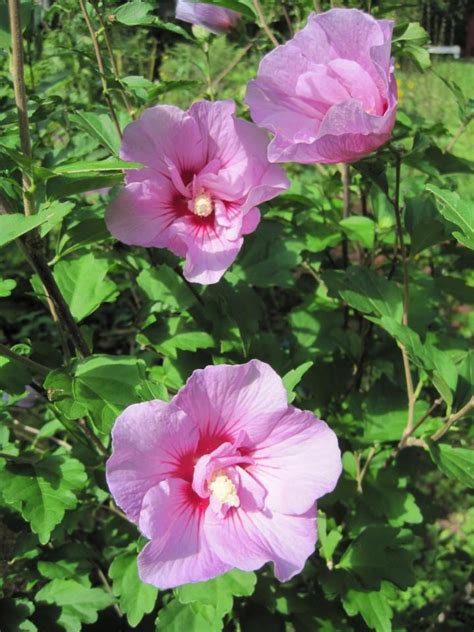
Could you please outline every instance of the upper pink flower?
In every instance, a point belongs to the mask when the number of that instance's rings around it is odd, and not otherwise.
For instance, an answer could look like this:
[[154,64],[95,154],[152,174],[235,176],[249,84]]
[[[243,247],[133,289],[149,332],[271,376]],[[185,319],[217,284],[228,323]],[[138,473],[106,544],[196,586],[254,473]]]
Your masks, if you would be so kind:
[[125,160],[139,162],[145,165],[143,169],[127,171],[125,188],[107,209],[106,222],[111,233],[126,244],[169,248],[177,256],[187,257],[183,275],[190,281],[209,284],[217,282],[235,259],[243,243],[243,235],[253,232],[260,221],[259,204],[276,196],[288,187],[288,181],[282,169],[268,162],[267,153],[268,140],[265,133],[253,124],[235,117],[235,104],[231,101],[214,102],[200,101],[185,112],[174,106],[156,106],[145,111],[140,118],[125,128],[120,156]]
[[183,21],[196,25],[202,26],[216,34],[221,34],[233,27],[240,17],[240,14],[232,10],[216,6],[210,4],[181,0],[177,0],[176,9],[176,18]]
[[378,20],[356,9],[334,9],[326,13],[310,15],[307,25],[286,44],[278,47],[263,58],[260,64],[257,78],[249,83],[246,98],[253,120],[260,126],[268,129],[276,135],[269,146],[269,159],[273,162],[324,163],[353,162],[375,150],[389,139],[395,122],[397,103],[397,93],[390,53],[393,21]]
[[235,567],[247,571],[258,569],[269,560],[273,562],[277,578],[284,582],[301,571],[316,542],[316,500],[334,489],[341,471],[341,457],[334,431],[312,414],[290,406],[282,380],[267,364],[254,360],[242,365],[218,365],[195,371],[171,402],[154,401],[131,405],[118,418],[113,429],[113,453],[107,463],[107,482],[116,502],[150,541],[138,556],[140,579],[163,589],[191,582],[205,581]]

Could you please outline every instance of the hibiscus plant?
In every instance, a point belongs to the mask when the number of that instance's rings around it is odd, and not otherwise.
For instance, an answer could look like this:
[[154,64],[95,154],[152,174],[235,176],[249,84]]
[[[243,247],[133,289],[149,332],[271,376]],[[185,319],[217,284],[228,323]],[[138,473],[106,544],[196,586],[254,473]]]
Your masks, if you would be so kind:
[[[384,1],[337,4],[308,0],[149,0],[0,0],[0,632],[151,632],[353,631],[472,630],[472,571],[474,516],[466,491],[474,486],[472,428],[474,359],[470,346],[474,184],[472,62],[430,63],[428,32],[415,20],[413,8]],[[420,2],[416,15],[430,29],[438,4]],[[459,35],[453,3],[452,39]]]

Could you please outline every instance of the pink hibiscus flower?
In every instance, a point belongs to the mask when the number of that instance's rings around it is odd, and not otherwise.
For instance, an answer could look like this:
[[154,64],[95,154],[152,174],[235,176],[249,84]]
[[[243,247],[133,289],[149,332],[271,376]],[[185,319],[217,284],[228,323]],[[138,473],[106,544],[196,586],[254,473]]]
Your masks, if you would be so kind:
[[325,163],[352,162],[375,150],[389,139],[395,122],[397,103],[397,92],[390,53],[393,21],[378,20],[356,9],[335,9],[326,13],[310,15],[307,25],[286,44],[278,47],[262,59],[256,80],[249,82],[246,99],[253,119],[258,125],[272,131],[275,136],[269,147],[269,158],[272,162]]
[[174,106],[157,106],[145,111],[140,119],[128,125],[124,132],[121,155],[124,160],[140,162],[145,165],[143,169],[127,171],[125,188],[106,210],[106,223],[111,233],[125,244],[168,248],[178,256],[187,257],[183,275],[190,281],[209,284],[217,282],[235,259],[243,243],[243,236],[254,231],[260,220],[259,204],[276,196],[288,187],[288,181],[282,169],[267,162],[267,136],[253,124],[235,117],[235,105],[232,101],[210,102],[203,101],[194,104],[186,113]]
[[183,0],[177,0],[176,9],[176,18],[183,21],[196,25],[202,26],[216,34],[221,34],[234,27],[240,16],[240,14],[232,10],[216,6],[209,4]]
[[334,489],[341,471],[341,458],[335,433],[313,414],[290,407],[282,380],[267,364],[253,360],[243,365],[218,365],[195,371],[171,402],[154,401],[131,405],[118,417],[113,429],[113,453],[107,463],[107,483],[117,503],[150,541],[138,556],[140,579],[163,589],[191,582],[206,581],[235,567],[246,571],[255,570],[272,560],[278,580],[285,581],[301,571],[316,542],[316,500]]

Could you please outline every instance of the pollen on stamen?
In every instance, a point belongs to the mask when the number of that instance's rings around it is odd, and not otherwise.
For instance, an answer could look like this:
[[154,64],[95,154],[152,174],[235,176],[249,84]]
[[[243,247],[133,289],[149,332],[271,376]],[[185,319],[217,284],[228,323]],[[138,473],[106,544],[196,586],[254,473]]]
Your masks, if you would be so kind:
[[221,504],[225,504],[234,507],[240,507],[240,500],[235,486],[231,479],[222,471],[216,471],[213,475],[208,485],[209,489],[216,500],[218,500]]
[[212,199],[209,193],[203,192],[196,196],[193,201],[192,208],[193,213],[199,217],[208,217],[212,213],[214,209]]

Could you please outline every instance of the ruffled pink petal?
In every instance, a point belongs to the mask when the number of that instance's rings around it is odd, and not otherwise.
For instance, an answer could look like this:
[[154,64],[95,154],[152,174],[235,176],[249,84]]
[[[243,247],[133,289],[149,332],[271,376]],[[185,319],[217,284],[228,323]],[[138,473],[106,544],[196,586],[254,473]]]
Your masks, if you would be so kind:
[[158,186],[153,180],[148,180],[141,182],[133,182],[128,184],[108,207],[106,211],[105,219],[107,227],[111,234],[122,242],[130,245],[153,246],[166,246],[171,239],[174,231],[173,224],[179,216],[175,204],[175,192],[171,185],[162,184]]
[[267,491],[265,506],[273,511],[286,514],[303,514],[314,504],[317,499],[333,490],[341,473],[341,457],[336,435],[325,422],[315,418],[313,414],[290,407],[287,414],[283,416],[267,437],[250,452],[255,464],[248,466],[247,470]]
[[378,21],[368,14],[356,9],[334,9],[320,14],[311,14],[308,21],[308,30],[318,28],[324,32],[332,50],[332,58],[343,58],[363,62],[370,58],[370,52],[373,47],[382,45],[385,40],[384,32]]
[[224,441],[231,441],[240,435],[240,447],[245,446],[249,447],[266,438],[288,408],[287,392],[280,377],[270,366],[258,360],[253,360],[243,365],[217,365],[195,370],[181,391],[171,401],[198,424],[201,436],[217,437]]
[[366,113],[358,101],[350,100],[332,107],[322,122],[316,139],[310,143],[293,143],[281,138],[275,137],[269,147],[269,159],[280,162],[292,161],[304,164],[309,164],[317,162],[329,164],[340,162],[353,162],[370,153],[389,140],[395,122],[396,110],[396,102],[391,106],[382,117],[374,116]]
[[224,470],[237,464],[245,464],[252,463],[252,459],[246,456],[242,456],[233,443],[225,442],[208,454],[204,455],[198,459],[195,465],[192,485],[193,489],[200,497],[207,498],[210,494],[207,488],[207,483],[215,472],[219,470]]
[[260,222],[261,216],[259,209],[255,207],[253,207],[244,215],[242,223],[242,234],[245,235],[249,234],[255,231],[257,227]]
[[241,467],[237,467],[236,470],[239,480],[238,481],[238,494],[240,501],[240,505],[243,510],[251,512],[260,511],[264,509],[267,495],[267,491],[263,485],[247,470]]
[[154,487],[161,481],[192,466],[182,459],[195,450],[198,443],[198,432],[195,424],[181,411],[167,403],[156,400],[129,406],[117,419],[112,431],[113,452],[106,465],[107,484],[118,505],[124,510],[131,521],[138,522],[143,499],[150,488]]
[[139,119],[129,124],[124,131],[120,155],[124,160],[140,162],[167,176],[168,170],[165,158],[173,162],[180,172],[198,172],[204,165],[206,161],[205,147],[195,120],[187,113],[174,106],[159,105],[145,110]]
[[213,226],[199,226],[182,236],[187,246],[186,261],[183,273],[186,279],[191,282],[206,284],[217,283],[236,258],[242,246],[244,240],[240,237],[231,241],[227,239],[224,232]]
[[142,580],[161,589],[166,589],[193,582],[205,581],[230,570],[231,566],[220,560],[209,547],[202,525],[204,509],[193,501],[191,494],[193,494],[190,483],[179,479],[169,479],[150,489],[145,497],[140,517],[140,530],[153,540],[145,546],[138,558],[139,575]]
[[225,518],[221,519],[209,512],[205,515],[204,529],[213,551],[227,564],[245,571],[256,570],[268,562],[273,562],[276,576],[280,581],[287,581],[302,570],[308,557],[314,552],[316,540],[316,508],[314,507],[302,516],[291,516],[269,512],[247,512],[240,509],[234,509],[226,514]]
[[[266,56],[260,64],[257,79],[249,83],[246,98],[253,120],[259,125],[271,131],[275,136],[267,150],[270,162],[329,163],[355,161],[378,148],[389,139],[394,125],[396,106],[396,91],[394,87],[390,57],[392,22],[377,20],[361,11],[349,9],[335,9],[322,14],[311,14],[307,25],[286,44],[278,47]],[[345,117],[349,113],[354,123],[357,107],[360,126],[356,129]]]
[[241,148],[241,144],[236,132],[235,126],[236,122],[235,115],[235,102],[230,100],[213,102],[205,101],[200,101],[192,105],[189,110],[189,115],[193,117],[200,132],[200,135],[203,140],[207,161],[217,160],[220,162],[221,168],[225,168],[240,152]]

